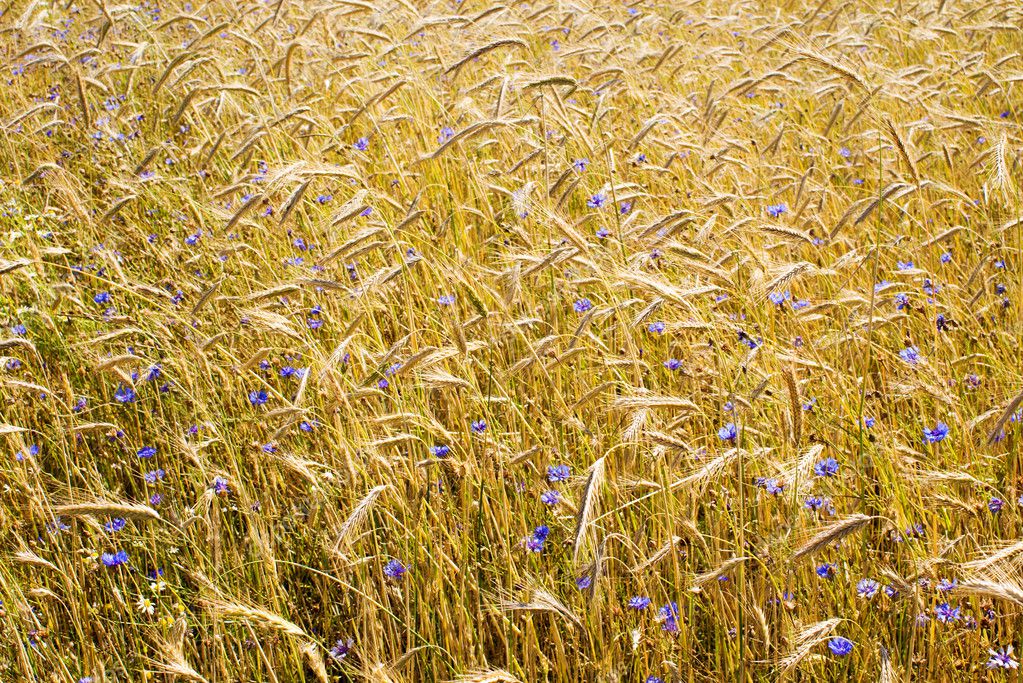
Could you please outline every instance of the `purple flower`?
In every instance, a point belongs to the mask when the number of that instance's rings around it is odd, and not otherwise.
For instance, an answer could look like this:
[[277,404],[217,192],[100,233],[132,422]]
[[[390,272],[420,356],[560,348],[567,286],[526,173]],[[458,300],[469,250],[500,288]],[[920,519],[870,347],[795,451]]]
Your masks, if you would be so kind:
[[666,328],[664,322],[657,321],[649,324],[648,331],[655,334],[663,334]]
[[836,476],[839,470],[839,463],[833,458],[829,457],[815,464],[814,471],[817,476],[824,477],[829,477]]
[[472,422],[470,426],[472,431],[477,434],[481,434],[486,431],[488,425],[484,419],[479,419]]
[[354,646],[354,640],[350,638],[346,640],[340,638],[330,650],[329,653],[332,659],[339,661],[343,660],[352,650]]
[[583,313],[590,310],[593,306],[592,302],[587,298],[582,298],[575,301],[573,305],[574,310],[578,313]]
[[388,578],[395,580],[401,579],[407,573],[408,569],[397,559],[391,559],[385,566],[383,570],[384,575]]
[[718,435],[720,439],[727,442],[736,440],[738,435],[736,424],[730,422],[718,430]]
[[788,210],[786,204],[782,203],[766,206],[767,213],[773,218],[777,218]]
[[863,578],[857,584],[857,594],[861,597],[867,599],[873,598],[876,594],[880,587],[878,581],[868,578]]
[[125,404],[129,403],[133,403],[137,401],[137,395],[133,388],[129,386],[120,385],[114,394],[114,397],[117,402]]
[[553,483],[567,480],[569,478],[571,470],[569,466],[565,464],[553,466],[547,466],[547,476],[549,481]]
[[123,550],[120,550],[114,553],[103,553],[101,556],[101,560],[104,565],[111,568],[127,564],[129,560],[127,553]]
[[588,575],[578,577],[575,582],[578,590],[584,590],[589,588],[592,584],[592,578]]
[[586,158],[583,158],[574,160],[572,165],[575,170],[580,173],[584,172],[589,164],[589,160]]
[[142,458],[147,459],[151,458],[155,456],[157,451],[155,447],[151,446],[145,446],[137,450],[138,457]]
[[990,511],[994,514],[1000,513],[1004,506],[1004,501],[1001,499],[996,497],[992,497],[989,501],[987,505]]
[[791,299],[791,295],[790,291],[779,292],[775,291],[770,293],[768,297],[771,302],[776,305],[781,305],[786,301]]
[[904,349],[898,353],[902,360],[912,365],[918,364],[920,358],[919,353],[919,349],[914,346],[904,348]]
[[249,393],[248,397],[251,404],[255,407],[263,405],[268,402],[268,394],[266,390],[254,390]]
[[838,656],[846,656],[851,653],[853,649],[853,642],[841,636],[832,637],[828,642],[828,646],[832,653]]
[[165,478],[165,471],[162,469],[157,469],[144,474],[144,479],[149,485],[154,485]]
[[940,604],[934,608],[936,618],[942,623],[946,624],[953,623],[959,619],[961,614],[961,609],[958,607],[951,607],[948,602]]
[[658,619],[662,621],[662,629],[670,633],[675,633],[679,631],[678,622],[678,615],[679,617],[678,607],[676,602],[670,602],[660,608],[658,612]]
[[1019,664],[1012,656],[1013,650],[1013,645],[1008,645],[998,650],[992,649],[989,650],[990,657],[986,665],[988,669],[994,669],[999,668],[1008,670],[1018,668]]
[[105,292],[100,292],[94,295],[93,300],[96,304],[104,305],[110,302],[111,296],[109,293],[104,291]]
[[651,603],[651,598],[644,596],[634,596],[628,600],[628,607],[629,607],[635,610],[645,610]]
[[369,147],[369,142],[367,137],[360,137],[354,144],[353,146],[356,150],[361,151],[365,151]]
[[668,369],[672,371],[676,371],[682,367],[682,361],[677,359],[672,358],[667,360],[662,364]]
[[216,476],[213,481],[211,489],[212,488],[216,494],[227,494],[229,491],[229,486],[228,482],[224,477]]
[[432,455],[438,458],[444,458],[449,454],[450,450],[449,446],[445,445],[435,445],[430,447],[430,451]]
[[587,202],[587,206],[590,208],[599,208],[603,206],[607,201],[606,195],[602,192],[598,192],[590,197]]
[[441,129],[440,134],[438,137],[438,142],[442,144],[447,141],[451,139],[455,135],[455,131],[450,127],[446,126]]
[[937,443],[943,441],[948,435],[950,431],[948,425],[940,421],[938,421],[933,429],[924,429],[923,434],[925,443]]
[[819,566],[815,569],[817,575],[821,578],[830,580],[836,575],[836,568],[834,564],[826,563]]
[[451,294],[446,294],[438,297],[437,302],[440,305],[445,306],[449,306],[455,304],[455,295]]
[[560,500],[560,493],[556,490],[547,490],[540,495],[540,501],[549,506],[555,506]]

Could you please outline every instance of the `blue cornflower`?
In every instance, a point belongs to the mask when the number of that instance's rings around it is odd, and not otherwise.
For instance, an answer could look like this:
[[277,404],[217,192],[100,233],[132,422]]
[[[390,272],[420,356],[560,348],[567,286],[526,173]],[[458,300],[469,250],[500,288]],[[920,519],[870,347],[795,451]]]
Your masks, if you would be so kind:
[[574,310],[578,313],[583,313],[590,310],[593,306],[592,302],[587,298],[582,298],[575,301],[573,305]]
[[138,457],[145,459],[151,458],[155,456],[157,451],[155,447],[151,446],[145,446],[137,450]]
[[558,482],[567,480],[569,478],[571,470],[569,466],[565,464],[559,464],[561,465],[549,466],[547,468],[547,477],[549,482]]
[[853,642],[841,636],[832,637],[828,642],[828,646],[832,653],[838,656],[845,656],[851,653],[853,649]]
[[447,141],[454,137],[455,133],[454,129],[445,125],[441,130],[438,138],[438,142],[442,144]]
[[651,598],[644,596],[634,596],[629,599],[628,603],[628,607],[637,610],[645,610],[651,603]]
[[992,497],[989,501],[987,505],[989,510],[994,514],[1000,513],[1005,504],[1003,500],[997,497]]
[[666,328],[665,323],[658,321],[649,324],[648,329],[651,333],[659,334],[663,334]]
[[955,579],[950,580],[946,578],[942,578],[939,582],[936,587],[938,591],[945,592],[949,592],[955,589],[958,585],[958,581]]
[[587,201],[587,206],[590,208],[600,208],[606,203],[607,199],[606,195],[602,192],[598,192],[590,197]]
[[250,403],[255,407],[261,406],[268,402],[269,397],[267,391],[261,389],[257,390],[251,391],[248,396]]
[[940,257],[940,262],[944,264],[951,262],[952,258],[951,252],[943,252]]
[[430,451],[432,455],[438,458],[444,458],[449,454],[450,450],[449,446],[445,445],[435,445],[430,447]]
[[589,163],[589,159],[584,158],[574,160],[572,165],[575,170],[580,173],[585,171]]
[[560,493],[556,490],[547,490],[540,495],[540,501],[549,506],[555,506],[560,500]]
[[121,531],[126,525],[126,520],[123,518],[114,518],[107,522],[104,527],[107,532],[114,533]]
[[836,476],[839,470],[839,463],[833,458],[829,457],[815,464],[814,471],[817,476],[824,477],[829,477]]
[[332,659],[339,661],[343,660],[354,648],[354,640],[350,638],[348,639],[339,639],[330,650],[329,653]]
[[23,324],[19,323],[11,327],[11,332],[16,336],[25,336],[27,333],[27,327]]
[[776,305],[781,305],[786,301],[791,299],[791,291],[786,291],[782,292],[774,291],[769,294],[768,297],[771,302]]
[[356,150],[361,151],[365,151],[369,145],[369,141],[367,137],[360,137],[354,144],[353,146]]
[[672,358],[667,360],[662,364],[669,370],[676,371],[682,367],[682,361],[677,359]]
[[477,434],[481,434],[486,431],[488,426],[485,420],[479,419],[472,422],[470,426],[472,431]]
[[165,478],[165,471],[162,469],[157,469],[144,474],[144,479],[149,485],[154,485]]
[[536,553],[540,553],[543,549],[545,542],[549,535],[549,527],[542,525],[535,528],[532,534],[526,542],[526,548],[531,552]]
[[935,319],[936,329],[939,331],[946,331],[948,327],[948,323],[946,318],[944,314],[938,314]]
[[904,310],[910,306],[909,298],[906,293],[897,293],[894,298],[894,301],[898,310]]
[[834,564],[829,563],[825,563],[818,566],[815,570],[817,575],[821,578],[830,580],[836,575],[836,568]]
[[591,576],[587,575],[583,575],[576,579],[575,583],[578,590],[585,590],[589,588],[592,584]]
[[730,422],[718,430],[718,435],[721,440],[726,441],[734,441],[737,439],[738,433],[736,425]]
[[119,550],[114,553],[103,553],[101,556],[101,560],[104,565],[111,568],[127,564],[129,560],[127,553],[123,550]]
[[228,481],[224,477],[216,476],[213,481],[212,486],[213,491],[218,494],[227,494],[229,491],[229,485]]
[[925,443],[936,443],[940,442],[946,438],[950,432],[948,425],[940,421],[938,421],[933,429],[924,429],[923,434]]
[[788,210],[786,203],[778,203],[780,204],[770,205],[766,207],[766,210],[769,215],[774,218],[777,218]]
[[391,559],[385,566],[383,570],[384,575],[388,578],[395,580],[401,579],[406,574],[408,570],[398,559]]
[[959,620],[961,613],[961,608],[957,607],[952,607],[949,603],[945,602],[938,605],[933,609],[936,617],[941,623],[948,624]]
[[914,261],[897,261],[897,268],[899,271],[913,269],[914,267]]
[[990,657],[986,665],[987,669],[994,669],[999,668],[1008,670],[1019,668],[1019,662],[1012,657],[1013,649],[1013,645],[1008,645],[1000,649],[989,649]]
[[455,304],[455,295],[451,294],[445,294],[438,297],[437,302],[440,305],[445,306],[449,306]]
[[111,296],[109,293],[104,291],[105,292],[100,292],[94,295],[93,300],[96,304],[104,305],[110,302]]
[[660,608],[658,612],[658,618],[663,621],[662,625],[662,629],[668,632],[674,633],[678,631],[678,616],[679,618],[678,606],[676,602],[670,602]]
[[605,227],[599,227],[595,233],[596,236],[601,239],[605,239],[611,234],[609,229]]
[[875,580],[868,578],[863,578],[857,584],[857,594],[861,597],[867,599],[873,598],[876,594],[880,587],[879,583]]
[[645,681],[645,683],[664,683],[663,679],[659,677],[654,675],[649,675]]
[[805,499],[804,503],[804,507],[815,512],[823,509],[827,509],[831,504],[830,499],[817,496],[810,496]]
[[137,394],[131,386],[120,385],[114,394],[115,401],[126,404],[129,403],[133,403],[137,401]]
[[899,353],[899,355],[902,360],[912,365],[918,364],[920,358],[919,349],[914,346],[903,348]]

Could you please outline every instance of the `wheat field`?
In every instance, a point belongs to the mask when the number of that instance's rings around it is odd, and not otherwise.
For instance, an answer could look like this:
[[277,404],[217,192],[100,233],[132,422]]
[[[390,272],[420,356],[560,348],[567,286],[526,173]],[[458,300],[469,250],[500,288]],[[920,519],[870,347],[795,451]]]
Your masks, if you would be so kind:
[[1014,0],[715,1],[307,0],[152,2],[5,0],[0,7],[0,602],[0,680],[84,683],[151,681],[372,682],[1021,681],[1017,652],[1023,645],[1023,201],[1023,6]]

